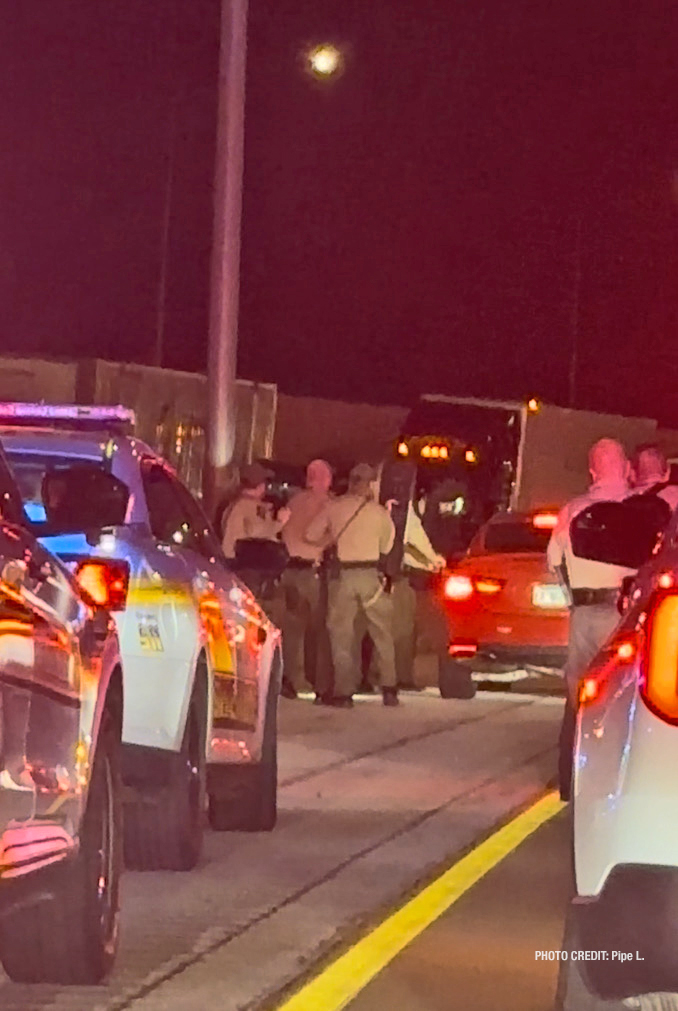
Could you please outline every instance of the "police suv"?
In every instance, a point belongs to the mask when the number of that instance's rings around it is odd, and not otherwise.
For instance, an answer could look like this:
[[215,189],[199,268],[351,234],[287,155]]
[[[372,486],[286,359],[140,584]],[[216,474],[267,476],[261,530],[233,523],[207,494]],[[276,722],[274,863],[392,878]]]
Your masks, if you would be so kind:
[[117,614],[124,679],[123,776],[126,787],[125,854],[128,865],[140,869],[191,869],[200,856],[206,790],[210,823],[215,830],[271,830],[276,822],[277,782],[277,700],[282,669],[279,634],[252,595],[229,570],[218,541],[197,501],[162,459],[132,434],[134,414],[122,408],[0,404],[0,430],[34,530],[44,545],[73,567],[85,556],[96,556],[110,565],[92,578],[90,592],[95,596],[108,578],[113,561],[129,566],[129,587],[125,608]]
[[[39,544],[29,530],[15,482],[0,449],[0,962],[13,981],[96,984],[112,969],[118,942],[119,881],[122,864],[121,791],[119,766],[123,692],[118,636],[109,609],[118,605],[126,590],[126,568],[118,563],[108,575],[106,562],[81,561],[75,577]],[[89,585],[93,577],[111,585],[111,592],[100,592],[96,601],[78,582]]]

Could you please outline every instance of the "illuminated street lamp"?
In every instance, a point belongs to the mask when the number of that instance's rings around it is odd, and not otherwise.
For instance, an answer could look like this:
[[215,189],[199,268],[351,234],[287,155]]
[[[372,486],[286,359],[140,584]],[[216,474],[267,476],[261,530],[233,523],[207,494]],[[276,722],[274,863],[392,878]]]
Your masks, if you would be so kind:
[[323,78],[329,78],[334,76],[341,70],[343,62],[343,56],[340,50],[334,44],[323,44],[315,47],[308,53],[308,64],[311,71],[316,77]]

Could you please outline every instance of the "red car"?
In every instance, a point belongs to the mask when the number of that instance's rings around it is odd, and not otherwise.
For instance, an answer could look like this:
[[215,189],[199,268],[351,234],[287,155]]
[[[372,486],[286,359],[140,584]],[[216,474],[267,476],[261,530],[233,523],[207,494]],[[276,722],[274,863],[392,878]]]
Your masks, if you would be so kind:
[[449,635],[448,657],[440,669],[440,689],[442,697],[471,697],[475,691],[472,675],[485,674],[496,679],[503,674],[508,681],[512,672],[533,668],[561,669],[566,657],[569,619],[567,593],[547,567],[545,551],[558,514],[554,511],[540,511],[531,514],[499,513],[479,530],[465,555],[443,581],[443,594],[448,617]]

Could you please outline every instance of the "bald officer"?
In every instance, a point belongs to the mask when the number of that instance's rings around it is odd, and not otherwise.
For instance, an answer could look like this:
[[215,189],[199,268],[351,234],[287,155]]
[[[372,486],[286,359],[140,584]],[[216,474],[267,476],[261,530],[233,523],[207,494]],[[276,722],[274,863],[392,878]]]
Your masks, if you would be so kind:
[[589,466],[592,482],[588,491],[567,504],[561,511],[548,546],[547,557],[552,571],[564,574],[571,596],[569,641],[565,674],[567,690],[566,703],[560,739],[560,786],[562,799],[570,800],[572,767],[572,753],[579,681],[590,663],[617,626],[619,619],[617,600],[623,579],[634,571],[622,567],[580,558],[573,554],[570,535],[570,525],[578,514],[596,502],[621,501],[629,496],[630,465],[623,448],[616,440],[605,438],[594,444],[589,453]]
[[373,642],[381,681],[384,705],[398,705],[393,634],[393,611],[391,595],[385,589],[379,570],[380,557],[389,553],[394,543],[395,529],[388,511],[374,500],[371,483],[375,478],[373,468],[366,464],[357,464],[350,473],[348,493],[330,503],[310,525],[306,536],[309,543],[335,546],[338,559],[338,571],[329,583],[328,624],[335,673],[334,705],[344,708],[353,707],[352,697],[360,678],[355,647],[356,620],[361,617]]

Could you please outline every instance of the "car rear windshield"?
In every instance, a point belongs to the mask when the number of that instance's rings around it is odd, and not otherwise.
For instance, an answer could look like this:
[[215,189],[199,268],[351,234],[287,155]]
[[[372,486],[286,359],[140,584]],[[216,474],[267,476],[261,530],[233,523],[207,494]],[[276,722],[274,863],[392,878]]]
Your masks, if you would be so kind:
[[78,532],[124,524],[130,492],[125,485],[111,474],[107,461],[48,454],[36,454],[13,451],[7,454],[22,497],[25,513],[37,535]]
[[523,522],[505,522],[489,524],[485,532],[485,551],[492,553],[545,553],[549,541],[551,530],[537,530],[529,521]]

